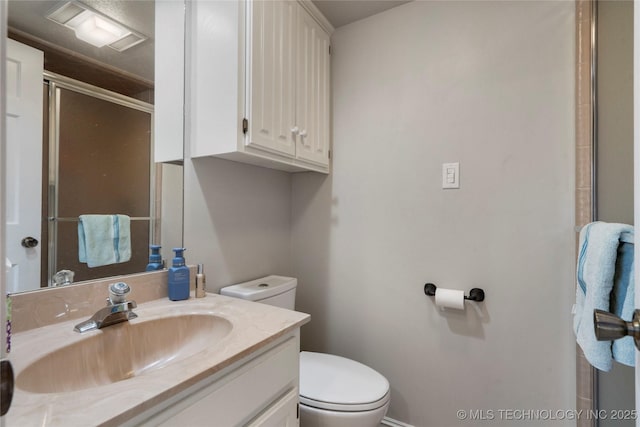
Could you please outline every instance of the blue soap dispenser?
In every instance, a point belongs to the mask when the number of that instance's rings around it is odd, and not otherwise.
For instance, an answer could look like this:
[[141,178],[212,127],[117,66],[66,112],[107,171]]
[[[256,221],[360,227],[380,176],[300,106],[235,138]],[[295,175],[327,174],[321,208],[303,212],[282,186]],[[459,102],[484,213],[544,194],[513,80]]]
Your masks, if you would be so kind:
[[161,246],[159,245],[150,245],[151,253],[149,257],[149,262],[146,268],[146,271],[153,271],[162,270],[163,266],[162,264],[162,260],[160,252]]
[[184,248],[172,248],[176,255],[173,259],[173,264],[171,268],[169,268],[168,283],[168,293],[169,299],[175,301],[188,299],[190,294],[189,279],[189,269],[185,264],[185,260],[183,256]]

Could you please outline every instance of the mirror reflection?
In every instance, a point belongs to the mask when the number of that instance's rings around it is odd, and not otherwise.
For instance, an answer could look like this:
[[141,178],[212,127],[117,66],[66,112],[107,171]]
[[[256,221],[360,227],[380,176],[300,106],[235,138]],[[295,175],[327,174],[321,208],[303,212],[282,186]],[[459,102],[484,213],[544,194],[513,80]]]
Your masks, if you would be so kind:
[[[85,280],[144,271],[149,261],[149,244],[162,244],[163,259],[168,259],[171,248],[182,244],[182,175],[181,156],[156,162],[154,136],[162,132],[161,124],[153,119],[159,95],[154,79],[155,52],[160,48],[155,36],[156,3],[149,0],[22,1],[10,0],[8,4],[9,28],[7,75],[7,252],[8,292],[13,293]],[[174,61],[173,67],[183,67],[182,61]],[[172,19],[183,21],[183,16],[174,14]]]

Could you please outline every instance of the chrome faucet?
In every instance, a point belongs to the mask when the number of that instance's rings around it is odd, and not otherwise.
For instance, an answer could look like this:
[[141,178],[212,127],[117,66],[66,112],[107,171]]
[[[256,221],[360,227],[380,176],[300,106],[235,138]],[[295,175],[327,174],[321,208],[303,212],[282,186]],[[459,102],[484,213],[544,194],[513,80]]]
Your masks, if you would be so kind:
[[126,298],[130,292],[130,288],[125,282],[118,282],[109,286],[109,296],[107,299],[107,306],[99,310],[89,319],[75,326],[74,331],[82,333],[90,330],[99,329],[118,323],[130,320],[139,317],[132,310],[137,307],[136,301],[127,301]]

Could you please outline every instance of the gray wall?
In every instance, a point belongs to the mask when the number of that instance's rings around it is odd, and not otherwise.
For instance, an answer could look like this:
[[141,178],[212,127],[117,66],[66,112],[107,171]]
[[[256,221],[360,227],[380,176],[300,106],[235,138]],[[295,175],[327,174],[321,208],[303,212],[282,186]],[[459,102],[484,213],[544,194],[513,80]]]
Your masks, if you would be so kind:
[[[599,1],[598,5],[597,86],[597,216],[600,221],[633,223],[634,211],[633,182],[634,178],[633,161],[633,1]],[[614,409],[635,409],[634,369],[615,362],[611,372],[598,372],[598,393],[599,407],[608,411]],[[634,420],[616,420],[606,419],[600,421],[600,427],[615,426],[634,426]]]
[[[575,341],[571,330],[574,293],[574,4],[570,2],[413,2],[336,30],[332,38],[333,125],[334,158],[332,175],[298,174],[293,176],[292,253],[294,274],[299,278],[298,309],[312,314],[312,322],[302,329],[304,349],[330,352],[360,360],[384,374],[392,384],[391,417],[416,426],[470,426],[484,423],[456,418],[457,409],[480,409],[497,411],[487,425],[518,425],[516,420],[501,419],[499,409],[569,409],[575,407]],[[440,311],[421,289],[427,280],[451,289],[485,288],[487,302],[469,306],[465,312]],[[441,190],[441,163],[461,162],[461,189]]]
[[217,292],[221,287],[272,274],[291,274],[290,244],[291,202],[291,174],[214,158],[202,158],[185,161],[185,211],[184,240],[186,249],[185,258],[189,264],[204,263],[208,292]]

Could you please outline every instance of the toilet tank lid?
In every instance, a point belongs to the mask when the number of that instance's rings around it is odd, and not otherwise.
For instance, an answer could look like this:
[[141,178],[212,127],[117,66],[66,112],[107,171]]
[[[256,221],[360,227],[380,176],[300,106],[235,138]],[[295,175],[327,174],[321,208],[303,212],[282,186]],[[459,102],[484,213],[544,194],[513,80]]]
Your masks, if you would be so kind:
[[378,402],[389,393],[389,383],[385,377],[373,369],[363,364],[350,359],[330,354],[309,352],[303,351],[300,355],[300,398],[312,399],[314,401],[342,405],[359,405]]
[[220,294],[252,301],[257,301],[277,295],[278,295],[293,289],[297,287],[297,279],[290,277],[274,275],[270,275],[265,277],[242,283],[222,288]]

